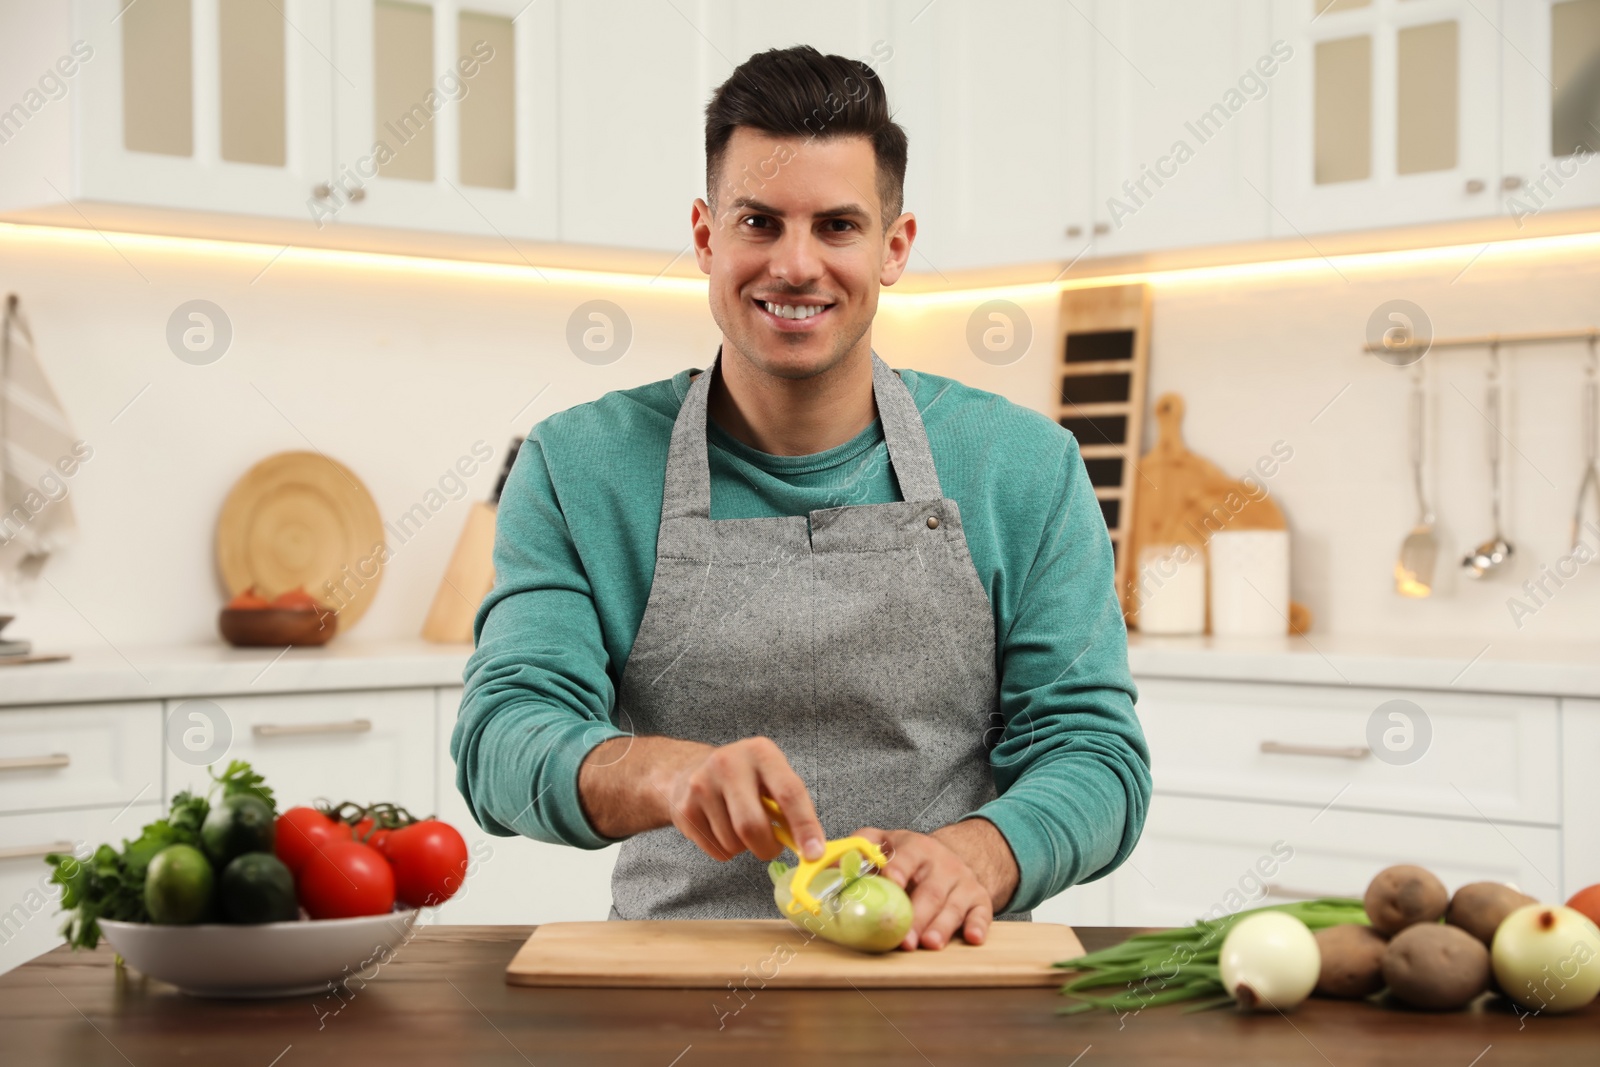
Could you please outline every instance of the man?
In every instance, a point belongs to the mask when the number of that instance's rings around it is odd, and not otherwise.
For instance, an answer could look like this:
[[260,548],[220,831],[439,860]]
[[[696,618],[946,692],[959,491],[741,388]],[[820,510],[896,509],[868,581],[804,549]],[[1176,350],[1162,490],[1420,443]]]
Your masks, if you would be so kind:
[[451,740],[458,785],[484,829],[594,849],[623,841],[613,879],[612,919],[777,917],[763,864],[782,852],[759,798],[772,796],[809,859],[827,839],[860,833],[892,857],[885,873],[909,891],[915,916],[903,948],[943,948],[955,935],[980,944],[993,918],[1029,919],[1032,906],[1075,883],[1109,874],[1137,843],[1150,793],[1147,749],[1136,717],[1108,535],[1073,437],[1045,417],[943,377],[889,369],[870,348],[878,292],[903,274],[918,225],[901,207],[907,145],[870,66],[803,47],[755,55],[731,75],[706,109],[707,197],[692,207],[693,242],[723,341],[710,367],[581,405],[539,423],[524,443],[499,503],[494,590],[479,609],[461,714]]

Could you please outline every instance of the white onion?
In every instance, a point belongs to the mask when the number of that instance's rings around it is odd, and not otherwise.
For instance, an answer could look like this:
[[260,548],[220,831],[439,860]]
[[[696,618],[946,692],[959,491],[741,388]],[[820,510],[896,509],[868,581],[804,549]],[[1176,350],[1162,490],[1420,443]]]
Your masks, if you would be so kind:
[[1530,904],[1511,912],[1496,930],[1491,953],[1494,975],[1505,994],[1532,1011],[1558,1013],[1579,1010],[1600,995],[1600,928],[1576,909],[1556,905]]
[[1224,941],[1219,960],[1221,982],[1243,1010],[1290,1010],[1306,999],[1316,985],[1321,967],[1320,951],[1313,934],[1301,920],[1284,912],[1266,911],[1242,919],[1232,928]]

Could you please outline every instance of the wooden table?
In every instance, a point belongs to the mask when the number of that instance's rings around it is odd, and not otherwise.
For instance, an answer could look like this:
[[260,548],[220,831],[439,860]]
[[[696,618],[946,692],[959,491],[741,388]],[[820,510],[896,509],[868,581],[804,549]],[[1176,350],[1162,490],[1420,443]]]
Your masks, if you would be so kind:
[[[705,990],[543,989],[507,986],[501,972],[532,928],[440,926],[425,929],[366,987],[354,981],[348,1001],[311,997],[252,1002],[193,999],[136,972],[115,970],[108,947],[74,955],[63,947],[0,977],[0,1065],[146,1065],[188,1063],[242,1067],[363,1067],[407,1064],[538,1065],[626,1063],[651,1067],[770,1064],[1056,1065],[1250,1063],[1351,1067],[1373,1064],[1503,1067],[1513,1064],[1566,1065],[1600,1061],[1600,1002],[1573,1016],[1522,1018],[1494,1007],[1443,1016],[1377,1008],[1367,1004],[1312,1000],[1288,1016],[1241,1016],[1228,1010],[1185,1015],[1169,1005],[1122,1017],[1107,1013],[1057,1016],[1062,1000],[1053,990],[758,991],[743,1002]],[[1117,942],[1132,930],[1080,927],[1079,936],[1089,951]]]

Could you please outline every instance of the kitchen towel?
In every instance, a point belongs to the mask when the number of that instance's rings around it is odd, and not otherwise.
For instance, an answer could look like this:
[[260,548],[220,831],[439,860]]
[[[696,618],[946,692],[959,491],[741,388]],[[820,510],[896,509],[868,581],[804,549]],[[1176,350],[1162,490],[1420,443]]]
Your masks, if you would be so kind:
[[73,431],[37,357],[31,331],[15,294],[8,295],[0,335],[0,577],[35,577],[51,554],[76,538],[76,524],[67,482],[79,459],[84,458],[81,441]]

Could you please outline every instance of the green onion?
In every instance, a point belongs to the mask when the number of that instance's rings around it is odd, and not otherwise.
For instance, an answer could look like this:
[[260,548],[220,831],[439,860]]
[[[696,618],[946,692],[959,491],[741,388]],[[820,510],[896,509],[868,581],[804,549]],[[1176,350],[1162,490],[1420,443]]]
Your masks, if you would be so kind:
[[[1136,1011],[1146,1007],[1200,998],[1214,998],[1184,1010],[1194,1011],[1217,1007],[1232,1000],[1223,987],[1217,964],[1225,937],[1241,918],[1266,911],[1282,911],[1302,920],[1313,932],[1334,925],[1369,922],[1361,901],[1351,898],[1324,898],[1246,910],[1215,920],[1202,920],[1188,927],[1140,934],[1109,948],[1057,963],[1052,966],[1081,973],[1061,987],[1060,993],[1075,997],[1076,1003],[1058,1010],[1058,1014],[1074,1014],[1096,1008],[1118,1011]],[[1081,991],[1126,985],[1125,991],[1107,996],[1087,996]]]

